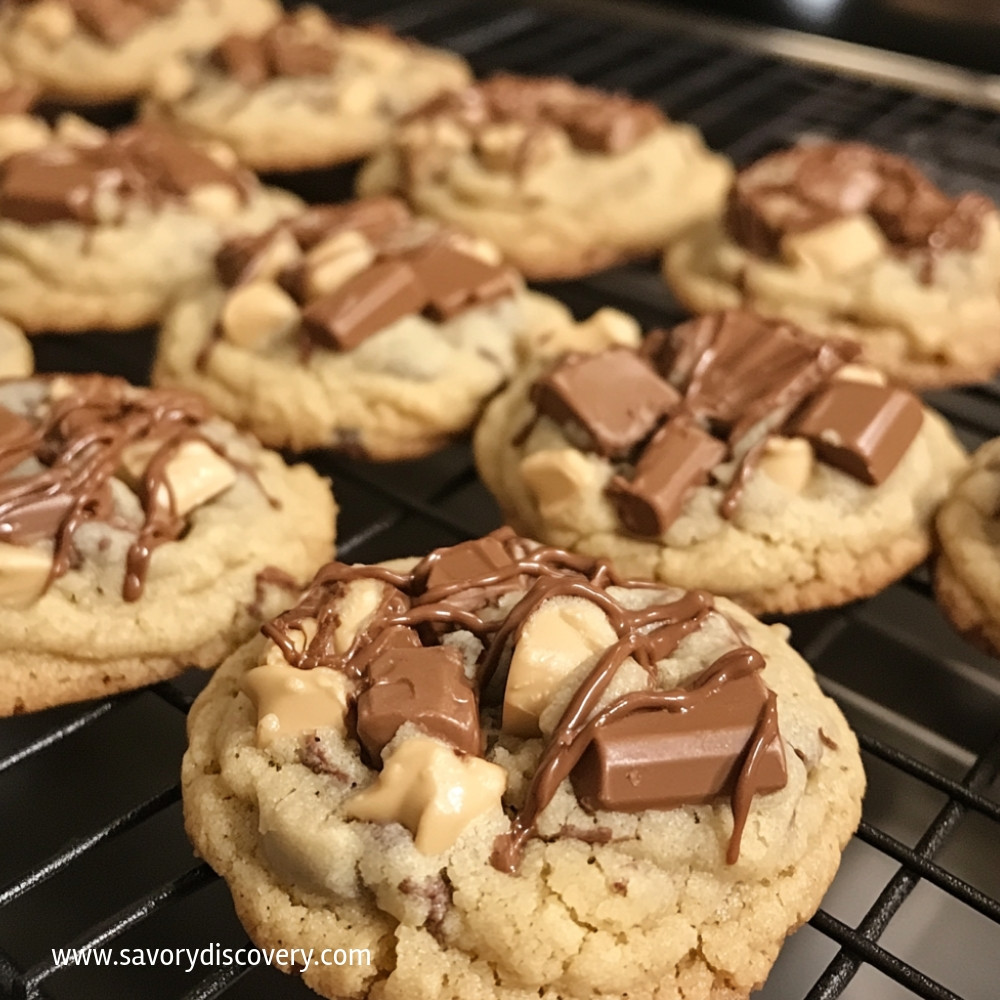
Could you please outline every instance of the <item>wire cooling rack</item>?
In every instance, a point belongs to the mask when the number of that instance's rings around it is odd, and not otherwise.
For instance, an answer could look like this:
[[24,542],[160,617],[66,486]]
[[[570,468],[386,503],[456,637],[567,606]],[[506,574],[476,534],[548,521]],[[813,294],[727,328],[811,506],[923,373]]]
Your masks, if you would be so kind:
[[[820,912],[790,940],[759,997],[765,1000],[906,1000],[996,1000],[1000,993],[1000,664],[973,651],[950,632],[934,605],[925,569],[873,599],[843,609],[794,617],[793,639],[859,732],[870,784],[863,822]],[[296,980],[266,967],[54,967],[52,947],[172,948],[241,947],[247,943],[222,882],[193,857],[182,830],[178,778],[186,712],[205,677],[191,675],[144,691],[0,722],[0,991],[13,998],[176,998],[304,998],[313,995]],[[743,163],[805,135],[864,138],[911,155],[948,190],[978,189],[1000,199],[1000,115],[886,84],[881,62],[865,57],[884,82],[839,73],[835,65],[848,51],[805,43],[802,50],[830,60],[827,68],[777,57],[703,23],[693,32],[666,17],[583,0],[576,9],[450,0],[407,2],[354,0],[335,9],[344,16],[375,20],[466,55],[480,75],[497,70],[566,74],[593,85],[629,91],[700,127],[711,145]],[[498,510],[476,479],[467,446],[462,443],[423,461],[379,466],[315,455],[309,459],[333,480],[343,512],[338,531],[341,558],[364,561],[414,554],[480,534],[500,523]],[[645,324],[666,324],[681,316],[650,264],[627,266],[583,281],[547,287],[582,315],[606,303],[634,312]],[[146,379],[153,338],[97,335],[37,339],[41,369],[100,370]],[[994,384],[928,395],[970,447],[1000,432],[1000,387]],[[299,189],[333,199],[348,195],[349,171],[296,179]],[[913,74],[938,84],[951,78],[913,65]],[[909,64],[885,57],[897,77],[907,77]],[[980,94],[967,77],[954,92]]]

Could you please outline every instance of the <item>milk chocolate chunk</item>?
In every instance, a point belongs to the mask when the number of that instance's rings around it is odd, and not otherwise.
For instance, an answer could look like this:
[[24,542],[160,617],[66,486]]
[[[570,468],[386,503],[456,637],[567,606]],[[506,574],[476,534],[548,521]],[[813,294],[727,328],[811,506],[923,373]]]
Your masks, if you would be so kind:
[[259,40],[243,35],[232,35],[223,40],[212,53],[212,61],[221,69],[243,86],[249,89],[255,88],[264,82],[269,76],[268,58]]
[[37,88],[27,84],[15,84],[7,87],[0,87],[0,115],[26,114],[31,108],[38,94]]
[[413,268],[400,259],[379,262],[349,280],[337,290],[308,304],[303,312],[303,329],[316,344],[336,350],[351,350],[380,330],[404,316],[421,312],[427,300],[424,288]]
[[657,432],[643,451],[631,481],[616,475],[607,488],[607,492],[623,526],[629,531],[641,537],[656,537],[662,535],[677,517],[690,489],[707,482],[710,471],[725,458],[727,447],[687,419],[673,419]]
[[907,390],[850,381],[839,381],[833,383],[807,403],[791,422],[792,433],[805,438],[811,443],[819,459],[870,485],[879,485],[893,472],[921,428],[924,414],[919,399]]
[[[768,691],[757,673],[727,682],[713,695],[680,712],[661,708],[637,711],[599,726],[571,775],[573,789],[584,808],[634,812],[650,809],[670,809],[681,805],[709,803],[722,796],[732,794],[767,703]],[[783,742],[775,735],[767,744],[754,772],[754,793],[770,793],[785,787],[787,776]]]
[[136,32],[150,17],[139,3],[132,3],[127,0],[71,0],[71,6],[78,22],[83,28],[103,41],[114,44],[123,42]]
[[500,540],[493,536],[487,536],[435,551],[427,561],[428,569],[424,591],[435,590],[440,587],[449,587],[459,584],[464,585],[484,576],[492,576],[499,570],[505,570],[515,565],[515,561]]
[[867,213],[892,245],[903,251],[918,250],[976,249],[981,239],[983,217],[996,207],[984,196],[964,196],[954,200],[935,186],[914,164],[904,158],[861,143],[819,143],[775,152],[740,172],[730,192],[725,218],[726,227],[734,240],[761,257],[777,256],[784,235],[812,230],[843,217]]
[[54,152],[46,156],[29,153],[19,153],[9,157],[0,167],[0,216],[29,225],[41,224],[71,218],[93,223],[93,201],[95,173],[68,156],[59,155]]
[[336,60],[332,35],[327,42],[304,38],[301,31],[296,24],[281,23],[273,27],[267,34],[264,42],[272,73],[276,76],[289,76],[296,77],[327,74]]
[[652,431],[660,420],[674,411],[680,402],[680,395],[651,369],[635,352],[625,348],[617,348],[595,355],[571,354],[562,360],[532,387],[531,398],[538,411],[560,424],[575,423],[586,431],[596,452],[604,457],[623,458]]
[[413,647],[398,646],[386,650],[369,665],[369,675],[373,685],[357,697],[357,737],[372,759],[377,761],[384,746],[391,741],[403,722],[412,722],[430,735],[445,741],[464,753],[478,755],[483,750],[476,695],[464,673],[464,661],[460,652],[451,646]]
[[427,308],[432,318],[445,321],[473,306],[484,304],[513,293],[516,289],[511,272],[506,268],[488,263],[443,242],[434,242],[408,257],[423,284],[429,300]]
[[708,418],[730,430],[732,439],[737,440],[758,421],[768,417],[776,427],[812,392],[828,381],[831,375],[858,353],[857,345],[846,342],[830,342],[807,334],[790,323],[765,319],[749,312],[730,311],[699,318],[675,328],[671,334],[675,355],[680,360],[698,350],[699,354],[691,372],[685,394],[686,409],[697,415]]
[[34,542],[55,538],[76,502],[72,495],[59,491],[55,485],[50,489],[30,489],[27,480],[9,480],[4,483],[4,493],[16,491],[23,482],[25,489],[16,500],[0,499],[0,540],[28,546]]

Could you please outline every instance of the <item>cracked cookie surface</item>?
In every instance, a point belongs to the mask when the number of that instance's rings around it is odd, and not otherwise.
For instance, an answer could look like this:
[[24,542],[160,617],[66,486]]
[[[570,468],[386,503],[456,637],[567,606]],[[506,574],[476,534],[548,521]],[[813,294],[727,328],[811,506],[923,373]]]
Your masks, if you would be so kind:
[[191,665],[211,669],[251,634],[261,619],[286,605],[296,583],[306,579],[331,553],[335,507],[327,484],[308,466],[287,467],[280,458],[211,413],[204,401],[190,394],[137,389],[120,380],[96,376],[59,376],[0,382],[0,604],[0,716],[115,693],[176,675]]
[[[575,595],[596,593],[608,616],[585,597],[551,595],[534,603],[512,650],[511,670],[555,656],[569,672],[551,688],[537,723],[546,737],[513,737],[486,685],[481,691],[485,750],[458,757],[439,737],[434,714],[401,726],[382,750],[383,771],[377,774],[360,752],[344,693],[364,676],[317,651],[365,651],[351,637],[358,630],[372,636],[371,616],[406,607],[387,591],[425,573],[426,561],[402,560],[376,567],[326,567],[335,620],[308,594],[286,625],[246,644],[223,665],[191,709],[183,776],[185,821],[196,848],[228,882],[240,920],[262,947],[368,949],[372,963],[293,970],[323,996],[388,1000],[578,1000],[610,1000],[626,995],[647,1000],[743,1000],[762,983],[785,935],[810,917],[837,868],[841,850],[857,825],[864,782],[856,741],[833,702],[822,695],[807,665],[787,645],[783,626],[766,627],[724,600],[699,597],[699,624],[656,663],[654,687],[676,689],[733,648],[758,650],[764,664],[759,677],[774,694],[787,771],[783,788],[754,796],[735,861],[726,863],[735,828],[728,798],[672,808],[583,811],[569,781],[562,781],[541,813],[515,875],[492,865],[496,839],[511,829],[510,812],[523,815],[531,783],[561,714],[615,641],[614,619],[654,620],[653,608],[687,602],[692,596],[603,577],[604,569],[516,539],[533,567],[552,559],[574,566]],[[482,809],[440,850],[420,849],[424,819],[354,818],[407,748],[430,743],[449,759],[501,770],[508,786],[502,802]],[[502,619],[524,596],[530,576],[498,594],[495,575],[478,571],[435,621]],[[478,684],[483,645],[444,624],[442,646],[423,636],[422,654],[459,659]],[[614,699],[651,681],[645,669],[629,657],[605,696]],[[369,710],[363,682],[357,700],[359,734]],[[264,689],[267,673],[299,675],[298,679]],[[317,715],[315,691],[340,690]],[[431,569],[425,593],[444,594]]]

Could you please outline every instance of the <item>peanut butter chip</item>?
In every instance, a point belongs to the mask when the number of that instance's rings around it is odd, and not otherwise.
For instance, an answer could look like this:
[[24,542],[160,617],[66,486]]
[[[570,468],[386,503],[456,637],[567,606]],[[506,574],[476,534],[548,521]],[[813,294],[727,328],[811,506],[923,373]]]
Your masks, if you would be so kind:
[[461,756],[450,748],[434,740],[420,737],[403,741],[386,760],[384,768],[373,784],[356,795],[345,804],[345,815],[361,820],[380,822],[399,822],[414,834],[416,848],[425,854],[438,854],[451,847],[468,824],[478,817],[500,806],[501,798],[506,788],[506,773],[503,768],[477,757]]
[[267,747],[281,737],[331,727],[343,737],[346,733],[345,719],[348,700],[348,683],[343,674],[333,669],[318,667],[311,670],[302,670],[283,664],[268,662],[249,671],[244,677],[243,688],[257,710],[256,742],[259,747]]
[[52,553],[39,548],[9,544],[0,542],[0,605],[12,608],[26,608],[36,601],[44,591],[52,566]]

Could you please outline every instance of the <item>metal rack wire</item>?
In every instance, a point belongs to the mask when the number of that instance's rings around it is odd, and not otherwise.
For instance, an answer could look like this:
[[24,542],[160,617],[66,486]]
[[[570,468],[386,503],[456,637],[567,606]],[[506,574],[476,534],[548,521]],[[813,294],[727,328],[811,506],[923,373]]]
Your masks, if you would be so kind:
[[[790,622],[794,640],[858,730],[870,780],[864,820],[820,913],[788,943],[761,996],[767,1000],[903,1000],[989,1000],[1000,995],[1000,683],[1000,667],[953,636],[934,608],[926,571],[919,571],[875,599],[839,610],[799,616]],[[13,998],[227,998],[312,996],[299,982],[266,968],[221,967],[193,972],[165,966],[55,968],[50,948],[92,945],[202,948],[209,940],[236,947],[246,943],[223,884],[191,855],[182,830],[177,779],[186,711],[205,678],[189,676],[141,692],[0,722],[0,991]],[[796,64],[746,47],[674,30],[668,17],[629,22],[609,4],[605,20],[590,2],[585,16],[541,5],[512,7],[465,0],[353,0],[336,6],[340,14],[375,20],[465,54],[480,74],[496,70],[568,74],[585,83],[628,90],[701,127],[711,145],[744,162],[806,134],[864,138],[912,155],[948,189],[976,188],[1000,199],[1000,163],[993,154],[1000,131],[1000,115],[836,72],[836,68]],[[342,510],[338,542],[342,558],[367,561],[419,552],[480,534],[500,523],[498,511],[475,477],[467,447],[461,443],[429,459],[382,467],[317,455],[308,458],[333,479]],[[631,310],[645,323],[666,323],[680,316],[651,265],[635,265],[549,289],[582,315],[605,303]],[[114,371],[140,381],[149,364],[151,337],[39,338],[41,367]],[[1000,385],[930,394],[970,447],[1000,432]],[[339,175],[328,196],[346,196],[345,178]]]

